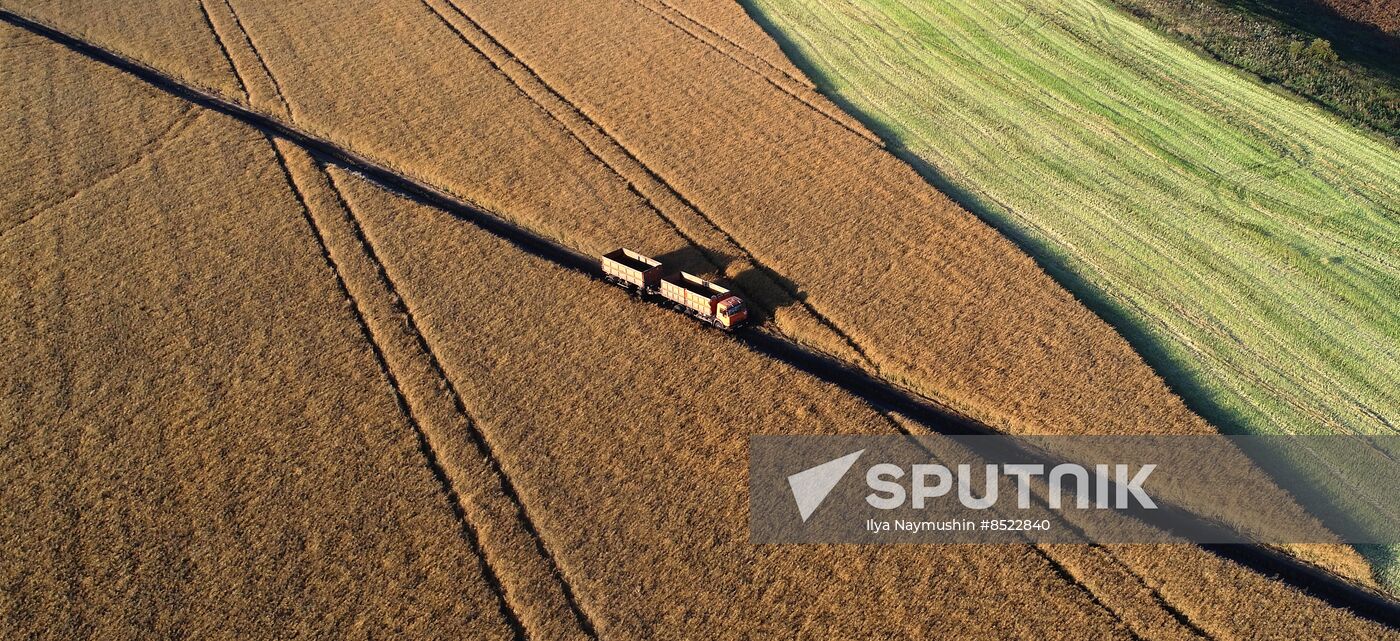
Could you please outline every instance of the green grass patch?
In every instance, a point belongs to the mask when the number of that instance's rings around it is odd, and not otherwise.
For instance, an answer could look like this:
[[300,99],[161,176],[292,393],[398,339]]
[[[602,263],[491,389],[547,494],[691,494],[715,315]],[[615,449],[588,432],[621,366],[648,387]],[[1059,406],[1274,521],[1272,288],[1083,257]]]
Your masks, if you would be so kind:
[[751,11],[831,97],[871,126],[924,175],[1025,247],[1055,276],[1117,327],[1192,406],[1227,433],[1390,433],[1400,427],[1400,195],[1400,152],[1388,139],[1344,122],[1322,108],[1198,52],[1136,20],[1109,0],[866,0],[750,0]]

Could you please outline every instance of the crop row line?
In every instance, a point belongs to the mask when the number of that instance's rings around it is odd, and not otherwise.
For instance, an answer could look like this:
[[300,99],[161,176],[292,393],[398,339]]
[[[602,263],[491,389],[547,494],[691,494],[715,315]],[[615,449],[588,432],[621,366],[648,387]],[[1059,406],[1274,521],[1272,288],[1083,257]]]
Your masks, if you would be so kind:
[[[595,280],[600,280],[593,258],[515,224],[503,216],[466,199],[370,159],[350,149],[311,134],[203,88],[197,88],[148,65],[9,10],[0,8],[0,20],[45,37],[78,53],[132,75],[179,98],[228,115],[272,137],[281,138],[303,148],[322,161],[344,167],[391,192],[441,210],[473,224],[526,253]],[[998,434],[996,430],[948,409],[943,405],[843,361],[798,345],[786,337],[755,328],[736,333],[736,342],[844,390],[879,408],[894,410],[940,434]],[[1389,599],[1322,568],[1260,545],[1206,545],[1202,548],[1261,573],[1273,575],[1293,587],[1337,607],[1349,608],[1359,615],[1387,625],[1400,621],[1400,607]]]

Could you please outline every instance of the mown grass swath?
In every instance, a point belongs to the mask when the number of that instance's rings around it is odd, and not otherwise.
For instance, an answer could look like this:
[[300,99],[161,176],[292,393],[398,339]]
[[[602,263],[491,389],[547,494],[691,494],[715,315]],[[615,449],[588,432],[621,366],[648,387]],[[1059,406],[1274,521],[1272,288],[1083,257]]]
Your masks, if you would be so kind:
[[1224,430],[1254,433],[1382,433],[1395,430],[1400,401],[1394,382],[1400,374],[1400,223],[1400,153],[1389,143],[1352,128],[1311,104],[1265,87],[1250,76],[1191,51],[1102,2],[995,3],[972,0],[920,4],[883,0],[857,6],[823,0],[763,0],[757,7],[831,91],[867,117],[914,164],[1035,254],[1056,274],[1118,325],[1169,381]]

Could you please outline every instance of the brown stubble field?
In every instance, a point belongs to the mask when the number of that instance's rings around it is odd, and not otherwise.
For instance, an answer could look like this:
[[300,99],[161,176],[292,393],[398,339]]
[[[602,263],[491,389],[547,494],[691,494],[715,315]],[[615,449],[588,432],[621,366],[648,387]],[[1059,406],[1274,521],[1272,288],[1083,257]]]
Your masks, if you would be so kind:
[[[417,441],[280,172],[265,138],[218,115],[206,113],[6,24],[0,28],[6,103],[25,92],[28,79],[40,79],[54,94],[101,97],[4,106],[5,128],[13,133],[16,120],[72,123],[64,146],[43,135],[5,137],[5,176],[28,175],[34,167],[55,167],[46,179],[71,197],[50,204],[0,237],[4,295],[3,332],[3,491],[0,623],[7,638],[137,638],[217,634],[256,637],[308,634],[439,633],[506,639],[512,632],[449,501],[423,461]],[[53,158],[91,148],[92,158],[77,163]]]
[[[320,596],[355,581],[350,591],[385,621],[413,620],[404,630],[432,636],[509,634],[509,616],[494,606],[491,585],[480,573],[481,560],[500,578],[505,610],[542,638],[572,636],[591,626],[602,636],[688,638],[720,628],[736,637],[811,635],[829,631],[831,637],[947,631],[975,637],[1053,630],[1067,637],[1137,635],[1150,638],[1185,638],[1201,627],[1217,638],[1260,636],[1291,639],[1305,632],[1338,637],[1379,637],[1386,632],[1279,583],[1192,547],[1119,546],[1112,548],[849,548],[757,547],[749,545],[744,527],[744,447],[748,433],[829,432],[890,432],[895,428],[884,417],[840,392],[659,309],[644,308],[623,328],[589,310],[630,306],[623,295],[590,280],[529,257],[460,220],[394,196],[338,169],[326,169],[290,144],[269,145],[258,133],[207,114],[199,122],[176,101],[165,97],[170,106],[148,108],[149,124],[135,131],[105,132],[113,149],[77,168],[58,171],[54,188],[80,192],[67,218],[45,214],[43,219],[83,220],[87,226],[68,235],[95,243],[132,234],[129,227],[102,227],[101,218],[85,219],[93,210],[114,210],[130,216],[146,213],[172,227],[163,232],[167,243],[143,254],[100,256],[84,274],[109,278],[92,282],[77,298],[92,302],[85,308],[31,306],[32,325],[57,317],[82,320],[81,339],[99,345],[120,342],[101,332],[113,309],[124,309],[135,299],[196,313],[211,300],[227,299],[231,285],[238,285],[250,302],[218,318],[221,337],[241,331],[225,327],[240,319],[255,328],[240,330],[259,337],[261,350],[246,350],[242,358],[282,372],[281,389],[299,390],[281,400],[295,402],[324,393],[363,412],[344,414],[320,406],[319,433],[299,436],[296,453],[247,426],[282,425],[271,433],[305,430],[302,417],[281,404],[242,406],[222,424],[242,429],[132,432],[155,437],[163,455],[128,461],[112,453],[113,468],[131,468],[123,478],[160,486],[180,469],[171,463],[209,441],[220,446],[210,448],[241,462],[282,452],[290,468],[267,467],[262,488],[278,486],[278,474],[309,474],[338,491],[335,497],[383,522],[399,518],[446,523],[437,529],[399,524],[376,531],[355,531],[355,551],[393,549],[412,559],[397,566],[406,574],[417,564],[443,563],[447,578],[402,579],[387,589],[381,585],[393,572],[361,577],[354,571],[293,585],[285,591],[307,595],[297,609],[283,610],[248,627],[289,620],[321,630],[345,611],[323,614],[319,608],[351,607]],[[675,250],[684,249],[685,237],[647,206],[684,217],[687,203],[665,204],[668,179],[647,186],[642,154],[587,130],[603,121],[587,114],[570,119],[567,84],[547,80],[543,73],[492,66],[490,42],[485,40],[474,74],[435,88],[452,93],[437,107],[420,105],[423,122],[390,123],[398,137],[375,134],[373,121],[393,118],[369,109],[370,97],[325,97],[337,85],[319,74],[334,72],[334,60],[319,48],[324,40],[303,35],[305,50],[328,56],[314,67],[311,53],[295,54],[326,85],[297,85],[301,76],[278,74],[276,44],[258,36],[256,50],[245,34],[275,32],[256,28],[257,7],[236,14],[220,2],[204,2],[219,39],[210,43],[227,52],[228,96],[246,96],[259,109],[344,140],[358,126],[363,142],[394,161],[417,158],[415,171],[461,172],[483,182],[443,180],[491,205],[555,235],[577,232],[594,244],[607,244],[607,234],[617,233],[638,243],[664,239]],[[189,513],[235,512],[257,505],[261,531],[294,532],[293,540],[313,541],[350,517],[311,511],[291,499],[282,503],[246,492],[187,500]],[[132,393],[142,397],[184,375],[182,394],[207,394],[208,377],[234,355],[161,346],[159,363],[188,361],[205,374],[170,374]],[[88,503],[117,512],[94,511],[96,527],[129,528],[153,498],[143,493],[103,496],[100,488]],[[137,150],[160,144],[160,149],[199,151],[205,156],[178,160],[188,180],[153,185]],[[202,231],[226,241],[227,228],[243,226],[238,256],[172,253],[168,244],[202,233],[191,219],[210,226]],[[483,124],[457,114],[456,124],[470,133],[444,128],[453,137],[440,148],[417,149],[414,140],[427,144],[443,113],[498,100],[500,119]],[[235,592],[248,602],[270,598],[266,582],[236,573],[219,577],[233,587],[201,583],[183,589],[192,594]],[[29,280],[11,280],[16,291],[67,291],[49,286],[57,258],[89,257],[66,244],[53,250],[48,262],[28,266]],[[411,588],[417,598],[435,595],[433,605],[459,613],[436,616],[464,627],[424,627],[426,619],[392,609],[414,601],[402,592]],[[217,415],[179,405],[158,403],[111,414],[114,421],[135,417],[148,423],[165,418],[172,406],[183,420]],[[84,456],[63,458],[65,477],[83,486],[105,487],[103,475],[87,465],[103,459],[84,450]],[[205,284],[174,287],[156,278],[138,279],[139,274],[173,264],[205,270]],[[464,539],[434,465],[460,495],[466,519],[483,549],[478,557]],[[53,149],[34,145],[6,160],[22,172],[28,166],[62,167],[75,161],[53,159]],[[31,372],[15,381],[39,381],[74,364],[6,363],[6,371]],[[74,429],[31,434],[17,453],[54,450],[52,439],[73,439]],[[113,201],[91,205],[82,183],[103,170],[119,175],[102,188]],[[558,176],[549,176],[554,201],[520,187],[547,184],[528,164],[548,156]],[[189,117],[191,141],[219,141],[205,148],[193,143],[165,142],[177,113]],[[19,495],[46,484],[61,487],[52,468],[40,468],[12,489]],[[342,68],[344,82],[375,88],[354,73],[415,57],[411,51],[393,59]],[[195,608],[142,603],[143,608],[127,607],[139,616],[176,618]],[[726,398],[741,410],[742,430],[717,415],[706,398]],[[174,552],[185,553],[177,542],[147,534],[108,549],[142,549],[150,539]],[[105,370],[130,355],[98,352],[76,367]],[[412,69],[418,78],[461,73],[463,59],[446,64]],[[329,491],[302,490],[295,499],[316,501],[317,511],[347,506],[328,498]],[[202,535],[209,540],[245,529],[241,521],[213,521]],[[181,583],[182,574],[168,572],[145,579],[155,592]],[[367,432],[363,446],[348,455],[345,442],[346,424]],[[376,372],[377,360],[355,316],[363,321],[395,383]],[[734,378],[717,366],[717,354],[736,359],[746,377]],[[249,546],[253,554],[268,554],[285,540],[265,536]],[[366,563],[366,557],[299,559],[305,565]],[[157,324],[149,330],[154,337],[191,336],[189,329]],[[417,18],[387,22],[420,37]],[[597,210],[580,210],[573,197],[592,193]],[[117,609],[131,602],[110,595],[93,601]],[[121,181],[123,163],[130,163],[143,181]],[[426,528],[419,545],[404,545],[399,537]],[[276,396],[267,386],[244,390],[252,399]],[[368,29],[343,29],[367,40],[385,36]],[[206,474],[233,473],[197,457]],[[60,503],[72,508],[94,494],[77,493]],[[535,138],[546,137],[561,150],[550,156]],[[36,238],[15,235],[15,248],[36,246]],[[219,487],[215,480],[188,480],[190,488]],[[64,406],[40,395],[34,409]],[[101,139],[100,127],[92,125],[76,134]],[[317,293],[334,300],[293,304]],[[87,424],[68,416],[58,424],[81,428]],[[445,22],[463,24],[464,13],[455,18],[447,6]],[[407,412],[395,405],[394,387],[403,395]],[[14,233],[30,234],[41,228],[30,222]],[[105,92],[106,83],[84,87],[84,93]],[[326,310],[339,310],[336,323],[323,321]],[[808,323],[813,333],[832,330],[817,321]],[[518,129],[517,121],[538,122],[538,129]],[[218,626],[217,618],[180,624]],[[458,162],[433,162],[433,150]],[[241,194],[270,190],[265,201]],[[384,479],[384,465],[405,479]],[[267,318],[276,319],[279,333],[269,334]],[[421,440],[427,440],[432,460],[426,464]],[[782,329],[800,333],[802,326],[793,320]],[[325,101],[313,117],[305,105]],[[551,92],[567,105],[547,105]],[[641,372],[652,385],[632,385]],[[402,100],[430,100],[432,91]],[[251,575],[267,565],[242,565]],[[278,338],[299,348],[289,355]],[[739,243],[714,230],[719,242]],[[28,199],[38,201],[47,190],[36,190]],[[531,73],[547,90],[529,85]],[[205,203],[191,211],[184,199]],[[439,561],[439,554],[455,557],[453,564]],[[70,57],[59,49],[48,60]],[[339,330],[336,340],[316,337]],[[457,37],[472,38],[468,24]],[[414,415],[419,436],[404,414]],[[436,587],[445,581],[453,587],[446,593]],[[110,288],[112,278],[131,281]],[[336,274],[346,283],[338,294]],[[36,591],[53,601],[55,592]],[[332,426],[327,416],[343,418]],[[338,355],[342,363],[323,362]],[[372,431],[371,425],[394,425]]]
[[[665,14],[686,9],[679,3],[487,3],[405,0],[354,8],[324,0],[282,6],[234,1],[232,5],[270,73],[277,77],[294,123],[590,254],[625,245],[699,265],[716,264],[762,306],[778,309],[776,327],[792,337],[869,368],[996,427],[1018,432],[1207,432],[1211,429],[1180,402],[1119,336],[1059,288],[1014,246],[922,181],[917,174],[804,95],[772,81],[782,68],[735,57],[705,39],[729,45],[757,35],[711,36]],[[11,0],[5,4],[62,26],[100,19],[100,13],[75,14],[47,0]],[[204,0],[226,44],[241,37],[224,28],[222,0]],[[133,35],[102,41],[123,53]],[[379,44],[410,40],[422,46],[386,48]],[[143,61],[180,76],[158,58]],[[254,105],[271,114],[278,108],[254,98]]]
[[[338,185],[357,184],[349,199],[396,211],[404,205],[342,173],[334,179],[305,154],[205,112],[185,142],[141,160],[109,184],[82,189],[79,197],[10,232],[11,290],[81,300],[76,304],[17,296],[13,359],[4,365],[18,388],[4,395],[35,430],[12,424],[14,466],[28,473],[6,485],[14,504],[38,503],[5,524],[6,540],[20,543],[7,563],[6,629],[17,634],[229,633],[256,636],[295,632],[396,630],[419,635],[482,638],[508,634],[483,577],[470,574],[451,510],[422,461],[409,422],[451,424],[433,415],[433,391],[421,378],[439,377],[437,387],[459,385],[415,361],[419,344],[395,336],[394,325],[407,326],[410,312],[370,248]],[[1040,563],[1006,563],[979,552],[981,570],[1019,573],[1023,606],[1092,629],[1123,630]],[[140,101],[154,114],[179,103],[40,40],[47,60],[65,61],[55,88],[98,92],[117,108]],[[616,598],[630,620],[601,616],[598,624],[631,636],[716,623],[671,607],[678,620],[649,620],[652,608],[667,610],[666,590],[641,598],[615,573],[590,599]],[[521,264],[508,247],[448,243],[442,258],[502,251],[494,274],[504,280],[535,272],[503,306],[511,309],[536,298],[557,270]],[[528,567],[516,572],[499,548],[489,550],[514,612],[540,607]],[[777,632],[815,611],[837,616],[844,598],[812,611],[778,591]],[[464,437],[443,447],[442,466],[455,477],[473,462]],[[716,339],[664,313],[652,313],[650,322],[683,336]],[[577,309],[602,294],[568,281],[555,289]],[[45,236],[71,239],[26,268],[20,265]],[[547,638],[570,636],[565,624],[526,618],[530,630]],[[355,316],[361,316],[394,375],[384,379]],[[431,522],[435,504],[443,541],[418,532],[410,518]],[[780,565],[768,571],[808,590],[823,588]],[[18,163],[52,152],[49,147],[25,144],[11,156]],[[100,122],[104,110],[68,108],[62,118]],[[678,569],[690,565],[653,539],[652,549]],[[538,383],[551,360],[537,358],[522,374]],[[697,585],[676,572],[666,573],[671,590],[694,590]],[[987,631],[1033,624],[1034,616],[1020,622],[987,618]],[[467,293],[501,293],[500,286],[479,276]],[[748,620],[748,609],[732,607],[717,614],[735,624]],[[678,385],[689,370],[659,353]],[[629,349],[628,337],[615,336],[604,358]],[[548,532],[557,532],[566,513],[549,510]],[[329,308],[342,322],[307,326]],[[478,376],[488,379],[501,371],[489,356]],[[521,344],[491,340],[500,353],[520,352]],[[44,559],[71,575],[42,576]],[[757,407],[775,425],[784,407]],[[587,569],[616,573],[605,555]],[[187,371],[151,376],[184,360]],[[476,320],[452,318],[454,334]],[[66,265],[91,260],[91,266],[72,274]],[[45,327],[54,318],[65,319],[75,327]],[[117,220],[92,215],[109,209],[121,212]],[[418,488],[397,479],[417,472]],[[125,408],[121,393],[144,401]],[[734,561],[713,571],[742,572]],[[220,595],[219,608],[203,605],[210,595]],[[582,563],[569,544],[567,562]],[[346,364],[319,362],[337,354]],[[578,530],[592,518],[564,524]],[[315,334],[338,333],[333,344]],[[1057,607],[1037,605],[1049,594]],[[367,443],[348,437],[363,429]],[[601,318],[591,333],[607,333]]]
[[[688,638],[724,629],[737,638],[823,631],[832,638],[942,631],[977,637],[1048,632],[1042,627],[1071,608],[1078,612],[1054,626],[1071,638],[1127,631],[1149,638],[1189,638],[1193,633],[1173,612],[1220,638],[1257,636],[1283,638],[1310,631],[1323,636],[1384,635],[1383,631],[1279,583],[1191,546],[853,547],[751,546],[745,528],[745,450],[748,433],[897,433],[894,422],[842,393],[663,310],[643,306],[622,328],[589,309],[625,307],[628,297],[610,287],[513,251],[512,247],[449,215],[395,197],[337,169],[331,169],[387,271],[510,476],[602,636]],[[494,310],[529,308],[530,323]],[[712,398],[725,398],[732,413],[714,412]],[[1232,598],[1203,597],[1202,584]],[[494,302],[487,310],[472,303],[485,297]],[[727,375],[730,366],[748,375]]]
[[[437,0],[387,2],[368,11],[330,2],[308,2],[292,7],[204,0],[221,47],[245,78],[262,78],[265,90],[252,89],[251,105],[358,151],[588,253],[600,253],[618,245],[654,249],[699,271],[720,263],[745,294],[779,307],[775,326],[796,339],[869,368],[1000,429],[1031,433],[1207,433],[1213,429],[1187,409],[1113,331],[1077,303],[1011,245],[809,97],[773,81],[783,69],[737,58],[728,49],[753,33],[729,25],[739,39],[694,26],[681,5],[633,1],[598,11],[566,2],[537,7]],[[1366,581],[1370,578],[1349,550],[1310,550],[1305,557]],[[377,43],[410,38],[423,46],[389,50]],[[626,55],[628,49],[675,52],[665,57]],[[593,182],[577,187],[570,179],[581,174]]]

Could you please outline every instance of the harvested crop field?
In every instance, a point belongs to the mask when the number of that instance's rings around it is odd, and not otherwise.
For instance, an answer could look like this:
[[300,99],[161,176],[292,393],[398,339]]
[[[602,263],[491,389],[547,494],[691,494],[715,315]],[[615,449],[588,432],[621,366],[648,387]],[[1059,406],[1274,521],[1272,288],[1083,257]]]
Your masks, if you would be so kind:
[[[722,273],[775,317],[775,327],[795,339],[856,363],[998,428],[1023,432],[1208,432],[1211,428],[1187,409],[1119,336],[1045,276],[1027,257],[866,137],[854,122],[813,90],[800,87],[778,69],[745,63],[640,2],[626,2],[601,9],[582,3],[389,2],[365,11],[319,0],[291,6],[206,2],[214,26],[234,63],[254,57],[252,76],[272,74],[281,98],[252,95],[251,105],[377,161],[590,255],[625,245],[672,258],[702,273]],[[103,20],[101,8],[79,11],[38,0],[6,3],[78,34]],[[192,78],[124,43],[135,35],[95,37],[96,41],[201,87],[223,83],[219,76]],[[424,46],[391,50],[377,45],[405,37]],[[242,102],[238,91],[221,95]]]
[[[746,333],[725,334],[609,286],[568,250],[597,253],[623,243],[697,270],[727,274],[771,321],[761,335],[798,340],[1005,428],[1062,431],[1207,431],[1115,334],[1008,244],[887,155],[858,122],[826,101],[736,5],[646,0],[609,8],[523,3],[517,8],[444,0],[390,2],[356,10],[317,0],[283,8],[237,0],[165,1],[131,12],[101,3],[4,2],[0,6],[40,18],[63,33],[0,22],[0,121],[6,305],[1,463],[12,469],[0,492],[16,509],[0,518],[1,636],[46,638],[165,636],[684,639],[707,638],[1386,638],[1395,630],[1314,587],[1198,546],[933,545],[929,546],[755,545],[749,541],[746,456],[750,434],[901,434],[940,428],[884,410],[813,365],[783,358]],[[1371,589],[1360,559],[1345,547],[1309,557]],[[629,84],[642,60],[589,54],[602,43],[650,53],[662,70]],[[957,315],[908,315],[958,305]],[[691,74],[690,90],[669,74]]]
[[[4,111],[6,175],[54,166],[42,191],[62,198],[25,196],[25,221],[9,223],[3,235],[4,314],[3,466],[3,600],[0,627],[7,638],[133,638],[157,636],[290,636],[296,634],[446,633],[475,638],[509,638],[511,631],[450,501],[423,462],[417,441],[289,190],[267,139],[216,114],[197,109],[9,25],[0,28],[4,102]],[[52,137],[23,135],[19,117],[65,123]],[[40,85],[68,98],[33,102]],[[94,153],[69,161],[53,152],[86,148]],[[89,91],[104,98],[96,103],[70,99]]]

